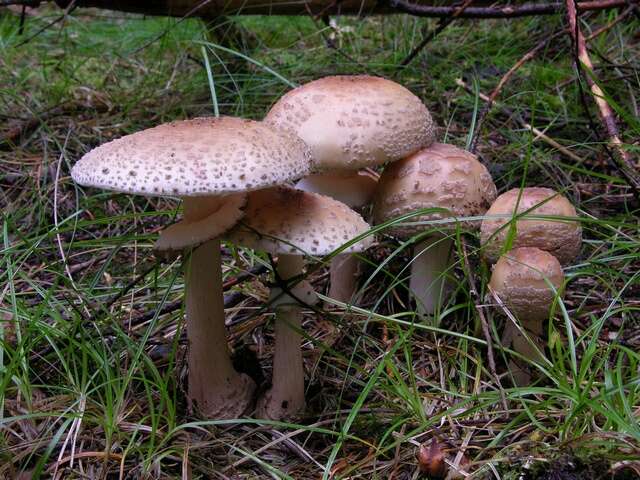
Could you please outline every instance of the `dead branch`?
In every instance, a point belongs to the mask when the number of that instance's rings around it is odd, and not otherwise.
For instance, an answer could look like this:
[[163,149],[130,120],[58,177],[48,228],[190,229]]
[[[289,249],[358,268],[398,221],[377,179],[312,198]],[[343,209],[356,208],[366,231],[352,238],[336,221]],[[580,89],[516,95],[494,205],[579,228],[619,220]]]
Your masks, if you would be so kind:
[[[607,153],[635,191],[636,193],[640,192],[640,175],[628,152],[624,150],[613,110],[607,101],[604,93],[595,80],[595,71],[586,46],[585,38],[577,22],[577,11],[575,0],[566,0],[567,17],[569,25],[569,32],[574,49],[575,63],[579,80],[584,77],[598,110],[598,114],[603,124],[607,134],[608,147],[606,147]],[[582,75],[584,69],[587,75]]]
[[[403,13],[424,17],[447,18],[452,17],[461,6],[454,3],[443,6],[434,5],[435,0],[416,0],[415,3],[404,0],[314,0],[297,1],[283,0],[230,0],[226,2],[213,2],[200,6],[202,0],[167,0],[160,2],[151,2],[144,0],[76,0],[78,7],[91,7],[124,11],[149,15],[164,15],[178,17],[191,16],[214,17],[218,15],[231,14],[243,15],[254,14],[283,15],[308,15],[309,10],[315,15],[320,12],[325,15],[357,15]],[[465,8],[458,18],[512,18],[539,15],[548,15],[560,13],[564,10],[563,1],[551,1],[544,3],[532,2],[519,5],[493,5],[491,1],[479,0],[480,5]],[[626,0],[596,0],[579,2],[577,6],[578,11],[601,10],[627,6]],[[70,0],[55,0],[60,7],[67,7]],[[197,13],[191,12],[197,6]]]
[[[556,14],[563,11],[563,2],[550,2],[548,3],[527,3],[520,5],[515,5],[480,7],[468,7],[460,14],[460,18],[515,18],[519,17]],[[404,0],[390,0],[389,4],[393,9],[416,16],[427,17],[444,17],[451,16],[458,7],[454,6],[427,6],[408,2]],[[575,6],[579,12],[617,8],[627,6],[626,0],[601,0],[580,2]]]

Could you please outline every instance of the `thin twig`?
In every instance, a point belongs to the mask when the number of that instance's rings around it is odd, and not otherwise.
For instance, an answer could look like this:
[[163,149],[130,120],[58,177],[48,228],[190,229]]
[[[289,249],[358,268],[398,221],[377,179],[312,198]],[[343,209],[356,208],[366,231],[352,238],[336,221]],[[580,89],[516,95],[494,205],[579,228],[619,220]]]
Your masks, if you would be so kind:
[[467,247],[464,239],[461,243],[463,261],[463,265],[469,282],[470,290],[470,294],[481,323],[482,330],[487,344],[487,358],[491,374],[492,374],[499,389],[504,409],[508,412],[508,405],[505,394],[498,375],[496,369],[495,359],[493,351],[493,341],[490,332],[489,326],[480,303],[480,296],[476,286],[476,282],[469,264]]
[[[520,115],[503,105],[494,102],[506,116],[513,118],[524,128],[532,132],[535,136],[556,149],[563,154],[579,163],[583,163],[583,159],[553,139],[548,136],[542,131],[534,127],[523,119]],[[456,84],[472,94],[477,94],[474,90],[461,79],[456,79]],[[478,92],[478,96],[485,102],[489,102],[489,97],[482,92]]]
[[527,62],[535,57],[535,55],[543,49],[553,40],[566,32],[564,30],[557,32],[550,36],[547,36],[537,44],[534,48],[530,50],[513,65],[502,77],[487,99],[485,105],[479,113],[475,129],[469,150],[473,153],[477,151],[477,146],[482,126],[495,100],[498,96],[504,86],[518,69]]
[[[460,14],[460,18],[512,18],[541,15],[550,15],[562,12],[563,8],[563,2],[551,2],[547,3],[527,3],[520,5],[513,5],[482,7],[470,7]],[[429,17],[438,17],[443,18],[451,16],[459,7],[453,6],[433,6],[410,3],[404,0],[389,0],[389,6],[394,9],[414,16]],[[585,1],[577,4],[577,9],[581,12],[586,11],[619,8],[627,5],[626,0],[601,0],[599,1]]]
[[590,88],[591,94],[597,107],[599,116],[607,132],[608,144],[605,148],[607,153],[635,191],[636,195],[640,195],[640,176],[628,152],[624,150],[613,110],[607,101],[604,93],[595,80],[595,72],[586,45],[585,38],[577,22],[577,12],[575,0],[566,0],[567,15],[570,36],[574,47],[574,57],[579,85],[584,68],[586,72],[585,79]]
[[434,39],[451,24],[454,20],[458,18],[473,1],[474,0],[466,0],[461,6],[457,8],[451,16],[442,18],[435,30],[434,30],[424,37],[420,44],[414,48],[400,64],[402,66],[406,66],[423,50],[426,45]]
[[75,0],[72,0],[61,15],[44,26],[42,27],[32,35],[17,44],[14,48],[21,47],[35,38],[45,31],[52,27],[66,18],[70,13],[74,11],[77,7]]

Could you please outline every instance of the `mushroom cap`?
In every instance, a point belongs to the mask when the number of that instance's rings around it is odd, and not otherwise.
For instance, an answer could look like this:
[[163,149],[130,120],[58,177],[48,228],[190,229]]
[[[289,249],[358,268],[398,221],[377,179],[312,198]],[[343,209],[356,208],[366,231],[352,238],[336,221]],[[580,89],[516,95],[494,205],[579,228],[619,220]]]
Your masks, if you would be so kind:
[[[436,212],[411,218],[411,222],[430,221],[450,217],[465,217],[483,214],[496,196],[496,188],[486,167],[480,163],[475,155],[452,145],[436,143],[386,167],[380,178],[374,200],[373,214],[375,223],[379,224],[419,209],[430,208],[447,209],[450,213]],[[400,237],[407,237],[425,229],[423,225],[411,226],[398,225],[391,228],[391,233]],[[471,222],[464,222],[469,227],[474,227]]]
[[[324,255],[329,254],[355,237],[367,232],[370,228],[360,215],[334,199],[314,193],[301,191],[290,187],[276,187],[250,193],[243,220],[225,235],[226,239],[234,243],[273,254],[316,255]],[[348,247],[343,253],[363,251],[371,244],[372,238],[368,237]]]
[[[510,228],[507,224],[511,219],[517,206],[517,213],[527,212],[526,217],[532,216],[577,217],[576,211],[572,204],[563,196],[552,189],[539,187],[529,187],[523,189],[519,202],[520,189],[513,189],[502,194],[497,198],[486,213],[487,217],[483,221],[481,225],[481,241],[484,247],[484,254],[488,261],[495,262],[499,256],[509,233]],[[535,219],[528,220],[523,218],[516,220],[516,234],[511,248],[524,247],[536,247],[551,253],[564,265],[568,264],[578,256],[580,250],[582,238],[582,229],[579,222],[574,221],[551,219],[547,220]],[[504,218],[489,218],[501,214]]]
[[264,120],[270,124],[294,132],[308,144],[320,170],[358,169],[397,160],[434,142],[434,125],[429,112],[420,99],[403,86],[383,78],[363,75],[359,76],[330,76],[307,83],[287,93],[271,108]]
[[305,177],[296,183],[296,188],[304,191],[317,193],[328,196],[341,202],[352,208],[360,208],[368,205],[371,201],[375,192],[379,176],[371,171],[365,170],[358,171],[344,171],[320,173]]
[[199,118],[168,123],[128,135],[95,148],[81,158],[74,166],[71,173],[74,180],[80,184],[128,193],[160,196],[165,195],[190,196],[221,195],[254,190],[279,184],[302,177],[310,172],[312,162],[308,148],[301,140],[294,135],[274,128],[261,122],[231,117]]
[[[539,320],[547,318],[557,292],[561,289],[564,279],[562,268],[558,259],[546,251],[533,247],[521,247],[512,250],[501,256],[493,268],[490,284],[491,288],[506,305],[515,316],[524,321],[529,320]],[[550,288],[548,281],[553,285],[554,289]]]

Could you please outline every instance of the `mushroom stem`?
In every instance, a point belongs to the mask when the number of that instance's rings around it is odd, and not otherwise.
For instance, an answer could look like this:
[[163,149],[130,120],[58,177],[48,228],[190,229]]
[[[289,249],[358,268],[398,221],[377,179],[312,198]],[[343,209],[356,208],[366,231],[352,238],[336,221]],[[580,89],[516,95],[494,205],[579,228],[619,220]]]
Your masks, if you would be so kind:
[[[305,406],[304,389],[304,373],[302,360],[301,341],[302,308],[300,305],[287,304],[276,307],[275,330],[275,350],[273,364],[272,387],[259,402],[257,413],[259,417],[277,420],[289,417],[303,410]],[[278,259],[277,270],[279,276],[284,281],[301,274],[304,266],[304,258],[299,255],[280,255]]]
[[[505,336],[511,336],[511,345],[514,350],[526,358],[539,363],[543,361],[544,357],[539,353],[544,351],[544,347],[542,338],[543,334],[543,319],[530,319],[521,321],[521,326],[523,333],[511,322],[507,323]],[[532,370],[525,360],[519,359],[512,359],[509,363],[509,368],[514,379],[514,383],[518,386],[525,386],[530,385],[532,378]]]
[[415,301],[418,315],[423,318],[428,315],[433,315],[440,307],[446,291],[446,278],[448,274],[447,270],[451,265],[451,251],[453,243],[449,237],[431,236],[414,246],[411,268],[410,287],[411,294]]
[[356,302],[353,296],[357,289],[357,280],[360,265],[360,261],[354,254],[339,254],[332,259],[330,265],[330,278],[329,297],[344,303]]
[[250,406],[255,385],[249,377],[236,371],[232,365],[226,339],[222,285],[220,243],[219,239],[213,239],[194,249],[187,265],[186,280],[186,300],[187,334],[189,343],[188,362],[189,369],[188,382],[188,396],[191,407],[207,417],[214,418],[237,418]]

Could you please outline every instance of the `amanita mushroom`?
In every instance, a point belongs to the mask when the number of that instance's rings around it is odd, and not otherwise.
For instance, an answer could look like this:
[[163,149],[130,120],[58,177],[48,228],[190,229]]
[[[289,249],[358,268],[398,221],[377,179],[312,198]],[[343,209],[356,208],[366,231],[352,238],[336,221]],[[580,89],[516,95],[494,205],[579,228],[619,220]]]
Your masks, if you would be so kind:
[[235,418],[242,414],[252,402],[253,381],[233,368],[226,341],[221,274],[220,243],[218,237],[234,225],[243,214],[242,210],[246,202],[246,192],[283,183],[307,174],[312,166],[308,148],[297,137],[259,122],[229,117],[196,119],[169,123],[129,135],[103,145],[89,152],[74,165],[71,175],[77,183],[127,193],[154,196],[177,196],[184,200],[184,220],[164,231],[155,247],[161,250],[195,247],[186,266],[185,288],[187,321],[189,378],[188,395],[191,405],[204,415],[215,418]]
[[[514,350],[526,358],[538,361],[542,359],[539,352],[543,351],[541,338],[544,330],[544,320],[548,319],[552,307],[557,298],[562,296],[564,277],[561,265],[557,258],[546,251],[533,247],[522,247],[511,250],[499,258],[494,267],[489,285],[491,290],[520,322],[522,330],[510,329],[513,335],[512,344]],[[522,362],[514,361],[512,371],[517,383],[523,385],[529,382],[529,375]]]
[[[484,255],[490,263],[494,263],[502,253],[507,240],[513,233],[511,229],[516,228],[512,241],[511,248],[524,247],[536,247],[552,253],[564,266],[574,260],[579,253],[582,239],[582,231],[580,223],[574,220],[577,216],[575,208],[565,197],[552,189],[539,187],[530,187],[521,189],[512,189],[498,196],[487,212],[481,226],[481,239]],[[515,227],[510,222],[515,219]],[[552,218],[536,218],[546,216]]]
[[[328,197],[287,187],[279,187],[250,193],[243,220],[224,236],[232,242],[278,256],[277,261],[277,274],[284,283],[302,275],[305,255],[322,256],[332,252],[349,241],[369,230],[369,225],[356,213],[343,204]],[[301,324],[301,307],[297,300],[302,300],[309,304],[314,295],[308,282],[294,282],[289,284],[294,299],[287,294],[281,298],[279,290],[271,293],[277,300],[275,330],[276,341],[273,365],[272,389],[258,402],[258,415],[264,418],[277,419],[289,417],[304,409],[304,374],[302,361],[300,332]],[[351,253],[360,251],[368,246],[370,239],[365,238],[347,247],[345,251]]]
[[[393,163],[386,167],[380,178],[374,201],[374,223],[379,224],[420,209],[434,208],[438,210],[413,217],[410,222],[429,222],[451,217],[463,220],[466,227],[475,228],[475,222],[464,221],[464,217],[483,214],[496,196],[496,188],[486,168],[477,160],[476,156],[452,145],[437,143],[402,160]],[[411,267],[410,290],[416,301],[418,313],[423,316],[433,314],[440,305],[441,294],[444,290],[447,271],[451,264],[451,249],[453,242],[447,234],[451,225],[434,225],[438,230],[414,246]],[[426,230],[428,226],[399,223],[390,229],[390,233],[401,238],[408,238]]]
[[[428,110],[418,97],[399,84],[383,78],[363,75],[359,76],[330,76],[307,83],[287,93],[272,107],[265,118],[266,123],[294,132],[308,144],[317,163],[318,173],[301,181],[296,188],[330,196],[355,208],[361,208],[370,203],[375,186],[369,177],[357,174],[357,170],[395,161],[431,144],[434,140],[434,125]],[[350,301],[355,290],[355,273],[357,266],[355,259],[338,255],[331,263],[331,283],[329,296],[341,301]]]

